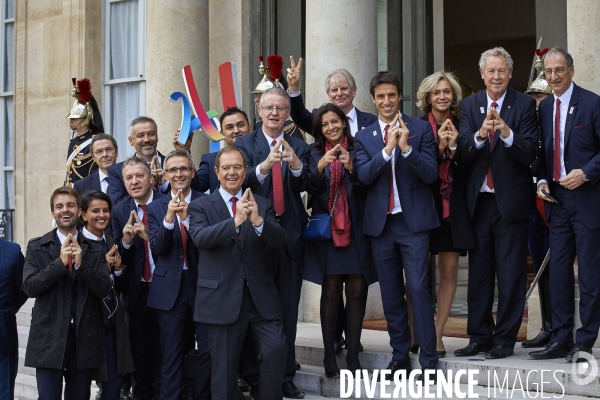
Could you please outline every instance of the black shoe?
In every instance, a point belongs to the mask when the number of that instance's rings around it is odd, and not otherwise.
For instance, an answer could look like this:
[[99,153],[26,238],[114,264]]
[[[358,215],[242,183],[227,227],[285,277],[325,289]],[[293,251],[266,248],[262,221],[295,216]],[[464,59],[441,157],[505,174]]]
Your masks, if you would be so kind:
[[260,398],[260,388],[259,386],[255,386],[250,388],[250,396],[255,400],[259,400]]
[[466,347],[459,349],[454,352],[454,355],[458,357],[465,357],[474,356],[480,353],[485,353],[493,348],[493,344],[484,342],[485,343],[469,343]]
[[486,359],[500,359],[508,357],[514,355],[514,349],[511,347],[500,345],[496,345],[486,353],[485,356]]
[[[565,359],[569,362],[573,362],[574,355],[579,352],[583,352],[587,353],[591,355],[592,353],[592,348],[585,345],[581,343],[576,343],[573,347],[565,357]],[[578,358],[579,359],[575,360],[576,363],[588,361],[584,358]]]
[[305,393],[298,390],[294,383],[290,381],[287,381],[282,384],[283,397],[287,398],[298,399],[304,398],[305,394]]
[[359,341],[358,350],[359,353],[364,352],[364,348],[362,344]]
[[133,399],[133,395],[130,393],[129,389],[122,389],[121,391],[119,400],[128,400]]
[[573,343],[566,343],[550,342],[546,348],[542,350],[533,351],[529,353],[529,357],[536,360],[540,360],[560,358],[565,357],[573,347]]
[[436,351],[440,359],[441,358],[445,358],[446,354],[447,354],[445,350],[441,351]]
[[299,362],[295,361],[295,364],[296,370],[300,370],[301,368],[301,366]]
[[419,349],[419,345],[416,343],[415,343],[411,345],[409,351],[414,354],[418,354]]
[[542,328],[539,333],[536,337],[530,340],[526,340],[521,343],[521,346],[525,348],[531,348],[544,347],[550,343],[551,335],[551,331],[546,330]]
[[242,378],[238,377],[237,382],[238,387],[239,387],[242,392],[249,392],[250,390],[250,385],[243,380]]
[[336,362],[335,355],[328,357],[326,354],[323,360],[323,361],[325,372],[326,377],[332,379],[341,377],[340,376],[340,370]]
[[[358,347],[358,351],[359,353],[364,352],[364,348],[362,344],[359,341]],[[341,343],[344,344],[345,342],[345,347],[347,351],[348,349],[348,343],[344,341],[343,337],[342,336]],[[336,354],[340,354],[338,353],[342,351],[341,347],[338,352],[337,349],[337,347],[334,347],[336,351]]]
[[346,344],[346,343],[343,336],[334,341],[334,351],[336,355],[342,352],[344,344],[345,346]]
[[[398,361],[394,360],[390,361],[390,362],[385,369],[392,371],[385,376],[388,380],[393,382],[395,372],[401,370],[405,370],[406,372],[406,377],[408,378],[412,370],[410,363],[410,361],[407,356],[407,360],[403,362]],[[381,380],[381,375],[380,378]]]

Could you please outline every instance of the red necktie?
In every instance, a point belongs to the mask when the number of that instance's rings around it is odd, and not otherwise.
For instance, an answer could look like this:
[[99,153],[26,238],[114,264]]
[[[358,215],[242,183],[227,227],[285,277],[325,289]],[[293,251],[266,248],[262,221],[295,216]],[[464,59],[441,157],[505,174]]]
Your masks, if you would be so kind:
[[[493,180],[491,169],[491,155],[493,143],[494,142],[495,130],[491,129],[489,131],[490,159],[489,164],[487,175],[487,186],[492,190],[494,189],[494,185]],[[497,102],[493,102],[491,106],[494,110],[497,106]],[[494,116],[492,116],[492,120],[496,120]]]
[[560,146],[561,142],[560,125],[560,107],[561,101],[557,97],[556,102],[556,108],[554,126],[554,147],[553,170],[553,177],[556,182],[560,181],[561,171],[561,153]]
[[189,266],[187,262],[187,233],[184,225],[180,222],[179,225],[180,225],[180,229],[182,240],[184,256],[184,262],[186,267],[189,268]]
[[[278,215],[282,215],[285,211],[283,191],[282,171],[281,166],[281,162],[277,162],[272,168],[272,176],[273,194],[274,210]],[[277,142],[273,140],[270,146],[275,146]]]
[[68,256],[68,267],[70,275],[72,276],[73,270],[73,258],[72,256]]
[[[390,171],[390,175],[389,184],[390,188],[389,192],[388,211],[388,213],[391,213],[395,206],[394,198],[393,177],[394,171],[393,166],[393,152],[392,155],[392,160],[388,161]],[[391,125],[387,125],[385,126],[384,135],[384,145],[387,145],[388,139],[388,130],[390,126]]]
[[[142,276],[145,281],[149,282],[152,276],[151,271],[148,252],[148,242],[144,240],[144,267]],[[146,205],[141,205],[140,203],[139,207],[143,212],[142,222],[146,227],[148,226],[147,222],[147,218]]]

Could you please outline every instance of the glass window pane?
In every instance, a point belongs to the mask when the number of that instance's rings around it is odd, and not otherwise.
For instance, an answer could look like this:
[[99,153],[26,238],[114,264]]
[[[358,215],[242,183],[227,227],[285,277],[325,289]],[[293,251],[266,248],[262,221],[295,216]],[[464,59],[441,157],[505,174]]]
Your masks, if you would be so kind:
[[14,18],[14,0],[6,0],[6,7],[5,14],[5,18],[8,19]]
[[2,102],[4,103],[4,119],[3,123],[4,127],[4,161],[3,166],[10,167],[14,167],[13,160],[13,142],[13,97],[5,97]]
[[5,26],[5,32],[4,69],[4,84],[3,91],[12,91],[14,86],[14,29],[14,23],[6,23]]
[[129,133],[128,130],[129,124],[132,120],[140,115],[140,83],[133,83],[111,86],[111,112],[112,118],[111,129],[111,133],[115,138],[118,144],[119,150],[119,154],[118,161],[122,161],[135,154],[135,149],[129,145],[128,138]]
[[129,0],[110,4],[110,79],[115,79],[133,77],[137,77],[139,73],[138,46],[138,26],[139,6],[137,0]]

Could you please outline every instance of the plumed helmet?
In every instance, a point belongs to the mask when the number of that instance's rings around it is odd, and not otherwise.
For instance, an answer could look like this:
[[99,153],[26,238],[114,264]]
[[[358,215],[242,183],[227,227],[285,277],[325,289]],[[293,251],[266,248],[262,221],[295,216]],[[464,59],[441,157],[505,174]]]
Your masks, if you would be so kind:
[[92,94],[90,80],[86,78],[77,81],[76,78],[72,78],[73,87],[70,95],[76,99],[70,110],[67,118],[74,119],[83,118],[84,120],[76,129],[88,123],[95,125],[97,132],[104,132],[102,118],[95,99]]
[[259,68],[259,72],[262,76],[262,79],[251,93],[256,94],[262,93],[266,90],[275,87],[284,88],[279,80],[282,76],[283,64],[283,57],[275,54],[267,57],[267,63],[268,67],[265,67],[263,60],[263,55],[259,56],[260,63]]
[[548,50],[548,48],[541,50],[536,48],[535,55],[535,63],[536,77],[530,82],[525,94],[534,93],[539,93],[552,94],[552,90],[546,81],[541,60],[543,56]]

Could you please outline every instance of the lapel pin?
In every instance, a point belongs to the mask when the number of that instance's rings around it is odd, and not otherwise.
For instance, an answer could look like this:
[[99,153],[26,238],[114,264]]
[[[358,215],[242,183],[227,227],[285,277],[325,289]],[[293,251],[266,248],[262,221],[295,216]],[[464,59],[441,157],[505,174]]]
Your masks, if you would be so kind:
[[483,115],[485,112],[484,107],[480,107],[480,111]]
[[569,113],[569,114],[573,114],[574,108],[575,107],[571,107]]
[[375,131],[373,131],[373,136],[377,136],[377,132]]

